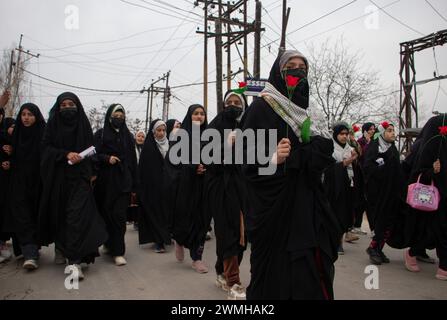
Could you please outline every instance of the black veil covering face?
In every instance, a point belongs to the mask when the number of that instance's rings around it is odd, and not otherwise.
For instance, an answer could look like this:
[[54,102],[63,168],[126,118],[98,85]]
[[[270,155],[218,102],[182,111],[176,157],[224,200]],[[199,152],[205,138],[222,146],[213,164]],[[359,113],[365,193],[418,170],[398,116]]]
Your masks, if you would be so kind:
[[[47,246],[55,241],[57,247],[69,261],[92,263],[98,254],[98,248],[108,239],[104,223],[97,210],[90,181],[93,175],[92,165],[90,157],[75,165],[68,165],[67,156],[70,152],[79,153],[93,145],[93,133],[89,122],[79,98],[74,93],[63,93],[57,99],[55,104],[51,110],[49,118],[42,142],[41,165],[41,175],[43,186],[39,215],[39,233],[41,244]],[[69,116],[62,114],[60,104],[66,100],[72,101],[76,107]]]
[[154,127],[159,121],[159,119],[152,121],[149,129],[141,155],[139,166],[139,172],[140,182],[138,190],[138,195],[140,200],[139,223],[139,243],[144,244],[153,242],[157,244],[171,244],[171,240],[169,230],[169,221],[166,206],[168,202],[169,191],[171,186],[166,183],[165,161],[160,151],[153,133]]
[[[125,122],[125,109],[119,104],[112,104],[107,110],[104,122],[104,127],[94,134],[95,145],[97,152],[94,158],[98,169],[95,187],[95,197],[98,208],[101,215],[105,220],[109,237],[106,245],[109,250],[111,255],[115,257],[124,255],[125,251],[124,237],[126,229],[127,209],[130,203],[131,192],[136,192],[137,180],[137,164],[136,155],[134,147],[134,140]],[[116,157],[120,160],[115,164],[110,164],[110,157]],[[122,118],[112,116],[116,113],[122,113]]]
[[[332,140],[317,136],[311,137],[310,143],[302,144],[293,131],[287,132],[287,124],[263,98],[257,98],[246,111],[243,123],[243,130],[252,129],[270,129],[277,130],[277,144],[282,139],[288,137],[291,142],[291,153],[287,161],[287,166],[279,165],[273,175],[259,175],[259,165],[243,165],[243,172],[248,184],[248,200],[250,207],[247,216],[247,225],[248,239],[251,243],[251,282],[247,289],[247,299],[333,299],[333,291],[334,263],[337,258],[337,250],[342,233],[335,216],[331,210],[323,189],[322,178],[323,171],[335,161],[332,157],[334,148]],[[284,80],[281,80],[279,58],[274,63],[269,81],[287,97]],[[303,99],[304,104],[309,95],[303,87],[299,92]],[[272,154],[267,145],[265,154]]]
[[[281,58],[278,58],[274,63],[269,75],[268,82],[272,84],[281,94],[288,98],[288,92],[286,83],[285,78],[285,74],[280,65]],[[300,81],[298,85],[294,91],[291,101],[302,108],[307,109],[309,106],[309,84],[307,80],[307,74],[302,74]],[[290,57],[299,57],[303,59],[307,66],[307,61],[302,55],[295,51],[289,51]]]
[[[28,245],[37,245],[37,224],[41,191],[40,166],[40,144],[45,128],[45,121],[39,109],[35,104],[28,103],[21,106],[17,118],[12,140],[13,151],[11,159],[11,183],[10,204],[12,214],[8,224],[6,221],[4,228],[8,231],[14,232],[21,246]],[[21,120],[21,115],[24,110],[28,110],[35,118],[35,123],[27,128]]]
[[[172,229],[173,237],[177,243],[191,249],[197,248],[203,244],[210,224],[210,213],[203,210],[203,186],[204,176],[197,174],[197,164],[192,164],[192,143],[200,144],[200,141],[193,141],[192,132],[193,125],[192,118],[193,113],[198,109],[204,109],[203,106],[197,104],[189,107],[187,114],[182,122],[181,129],[185,130],[188,134],[190,152],[189,153],[189,160],[188,164],[178,164],[175,169],[178,175],[177,188],[174,197],[174,208],[171,208],[173,216],[172,221]],[[200,134],[204,131],[208,124],[205,115],[205,120],[199,127]],[[171,155],[169,152],[167,156],[168,162]]]

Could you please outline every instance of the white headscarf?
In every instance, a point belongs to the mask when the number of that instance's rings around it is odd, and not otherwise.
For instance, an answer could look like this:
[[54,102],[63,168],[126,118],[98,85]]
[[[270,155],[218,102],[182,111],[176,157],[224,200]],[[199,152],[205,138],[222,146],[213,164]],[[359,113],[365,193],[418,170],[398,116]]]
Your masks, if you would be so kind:
[[164,159],[169,149],[169,141],[166,135],[161,139],[157,139],[155,136],[155,132],[157,128],[163,125],[166,127],[167,127],[165,122],[161,120],[160,120],[156,122],[152,130],[152,134],[154,134],[154,138],[161,153]]

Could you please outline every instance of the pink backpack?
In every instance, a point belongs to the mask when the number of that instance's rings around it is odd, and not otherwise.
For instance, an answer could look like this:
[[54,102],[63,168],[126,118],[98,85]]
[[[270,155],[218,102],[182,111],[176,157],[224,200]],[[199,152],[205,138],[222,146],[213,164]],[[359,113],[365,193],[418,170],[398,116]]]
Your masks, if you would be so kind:
[[426,185],[419,183],[421,175],[419,175],[417,182],[409,185],[408,188],[407,199],[407,203],[413,208],[421,211],[430,212],[437,211],[439,206],[440,198],[439,191],[434,185],[432,179],[431,185]]

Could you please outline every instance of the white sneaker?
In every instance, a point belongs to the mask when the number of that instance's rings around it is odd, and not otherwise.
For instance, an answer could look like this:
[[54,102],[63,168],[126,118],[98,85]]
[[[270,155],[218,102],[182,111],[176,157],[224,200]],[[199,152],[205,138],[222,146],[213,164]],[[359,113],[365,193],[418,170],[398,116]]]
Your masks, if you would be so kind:
[[123,256],[116,256],[118,257],[114,257],[115,265],[118,266],[122,266],[127,264],[127,262]]
[[225,278],[222,274],[218,274],[220,275],[217,275],[216,281],[215,283],[217,287],[222,289],[223,290],[227,292],[228,291],[228,287],[227,282]]
[[61,251],[57,249],[55,249],[55,252],[54,263],[58,265],[62,265],[66,264],[66,259],[63,255]]
[[34,270],[38,268],[38,265],[37,260],[31,259],[27,260],[26,260],[23,265],[23,268],[32,271],[30,270]]
[[71,270],[73,274],[75,272],[75,268],[77,270],[78,278],[79,280],[83,280],[85,277],[82,271],[82,269],[81,265],[77,264],[75,264],[71,265],[72,269]]
[[0,256],[4,258],[6,259],[4,260],[8,260],[12,257],[12,253],[6,244],[0,246]]
[[246,299],[246,295],[245,288],[240,285],[236,284],[234,284],[228,293],[228,300],[242,300]]

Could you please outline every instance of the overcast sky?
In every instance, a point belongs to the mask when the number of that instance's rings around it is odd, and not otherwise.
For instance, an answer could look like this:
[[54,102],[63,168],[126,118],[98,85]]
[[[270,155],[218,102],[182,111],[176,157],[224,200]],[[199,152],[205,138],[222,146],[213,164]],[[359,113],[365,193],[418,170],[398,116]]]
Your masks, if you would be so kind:
[[[23,49],[41,54],[40,59],[31,58],[28,71],[59,82],[83,87],[112,90],[139,90],[168,70],[172,71],[170,85],[174,86],[203,81],[203,36],[195,33],[199,26],[203,31],[203,10],[199,7],[194,8],[193,1],[183,0],[125,0],[146,7],[142,8],[117,0],[13,0],[0,0],[0,48],[7,49],[18,42],[20,34],[24,34]],[[289,5],[292,9],[288,32],[300,29],[288,35],[288,42],[306,54],[308,45],[312,43],[317,47],[329,37],[336,39],[343,36],[350,52],[354,53],[360,50],[363,54],[361,65],[366,69],[377,70],[385,86],[392,86],[393,90],[399,90],[399,43],[447,28],[447,0],[435,0],[373,0],[380,7],[391,4],[383,10],[409,26],[404,26],[382,12],[378,13],[377,27],[364,17],[359,18],[375,6],[368,0],[358,0],[344,8],[303,28],[299,28],[352,0],[289,0]],[[130,112],[132,117],[144,118],[145,114],[147,95],[137,93],[125,94],[99,93],[69,88],[30,76],[32,83],[32,98],[46,113],[54,103],[56,96],[64,91],[72,91],[78,94],[86,108],[118,102],[124,105]],[[447,80],[418,86],[420,111],[429,114],[432,109],[447,112]],[[263,45],[278,39],[279,27],[281,23],[281,0],[263,0],[263,26],[266,30],[262,38]],[[174,89],[170,116],[182,120],[188,106],[193,103],[203,103],[202,86]],[[433,49],[416,54],[417,79],[432,78],[435,67]],[[277,52],[278,41],[262,49],[261,77],[267,77]],[[447,50],[445,46],[436,48],[436,52],[439,74],[447,76]],[[209,47],[209,80],[215,80],[214,46],[212,42]],[[215,117],[215,85],[210,85],[209,118]],[[162,99],[156,98],[154,117],[161,116]],[[249,14],[251,22],[255,13],[254,0],[250,0]],[[242,63],[234,53],[233,71],[237,70]],[[75,6],[79,13],[79,25],[76,27],[76,17],[70,6]],[[171,8],[166,11],[163,1],[182,10]],[[253,38],[249,37],[249,53],[253,50]],[[441,85],[436,106],[434,103],[439,84]],[[243,79],[237,78],[233,82],[234,86]],[[439,13],[430,7],[429,2]],[[250,53],[250,71],[252,58]]]

